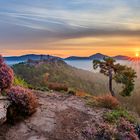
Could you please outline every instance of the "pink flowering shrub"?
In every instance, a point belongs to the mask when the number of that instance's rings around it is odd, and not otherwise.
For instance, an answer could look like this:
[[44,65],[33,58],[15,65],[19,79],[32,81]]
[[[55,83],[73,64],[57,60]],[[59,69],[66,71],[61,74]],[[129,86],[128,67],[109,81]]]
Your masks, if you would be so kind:
[[88,127],[83,131],[82,130],[82,135],[88,140],[111,140],[116,138],[117,131],[118,130],[114,128],[110,125],[106,123],[101,123],[103,124],[96,124],[96,126]]
[[121,139],[126,139],[139,140],[138,135],[137,136],[134,124],[131,123],[123,118],[121,118],[119,123],[117,127],[119,134]]
[[2,92],[7,89],[10,88],[13,82],[14,76],[13,71],[10,67],[5,64],[3,59],[1,55],[0,56],[0,92]]
[[87,140],[114,140],[112,139],[117,140],[139,140],[139,138],[138,134],[135,129],[135,125],[131,123],[123,118],[121,118],[119,122],[114,125],[113,125],[109,123],[104,122],[100,123],[97,123],[94,125],[89,126],[85,128],[84,129],[82,132],[82,136]]
[[7,94],[9,99],[16,110],[17,112],[23,115],[30,115],[35,112],[38,104],[37,101],[36,97],[35,97],[31,91],[32,90],[26,89],[18,86],[14,86],[16,87],[13,87],[9,90]]

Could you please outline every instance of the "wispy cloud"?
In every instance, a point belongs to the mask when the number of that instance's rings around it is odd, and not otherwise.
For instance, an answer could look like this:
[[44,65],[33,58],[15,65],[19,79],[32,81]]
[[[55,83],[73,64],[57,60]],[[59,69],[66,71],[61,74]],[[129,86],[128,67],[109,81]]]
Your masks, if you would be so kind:
[[[16,0],[11,0],[10,2],[7,0],[0,0],[0,41],[1,47],[9,47],[8,43],[9,44],[13,43],[15,46],[15,48],[20,46],[15,45],[17,44],[26,42],[29,45],[33,42],[45,42],[46,46],[46,49],[49,49],[50,44],[56,43],[60,40],[64,41],[66,39],[82,38],[91,37],[96,37],[103,36],[101,37],[110,36],[119,36],[140,37],[140,0],[113,0],[115,1],[105,0],[100,1],[98,0],[69,0],[71,1],[61,0],[26,0],[22,1]],[[61,49],[60,45],[58,45],[58,49]],[[67,48],[61,47],[64,49],[69,49]],[[111,43],[107,44],[115,45]],[[73,44],[67,44],[69,46]],[[80,47],[80,41],[79,44]]]

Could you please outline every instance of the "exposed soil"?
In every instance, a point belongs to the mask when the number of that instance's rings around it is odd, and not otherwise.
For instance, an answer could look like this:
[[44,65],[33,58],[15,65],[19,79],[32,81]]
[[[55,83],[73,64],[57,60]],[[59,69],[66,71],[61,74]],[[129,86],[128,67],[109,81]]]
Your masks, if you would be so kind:
[[82,130],[90,124],[94,122],[99,122],[99,123],[103,122],[102,116],[105,111],[106,113],[106,109],[101,109],[95,108],[93,109],[86,106],[84,100],[74,96],[70,96],[59,93],[57,93],[37,92],[36,94],[38,98],[39,102],[39,106],[36,113],[31,116],[23,121],[19,122],[12,126],[7,124],[4,124],[4,125],[0,127],[0,140],[87,140],[85,136],[82,134]]

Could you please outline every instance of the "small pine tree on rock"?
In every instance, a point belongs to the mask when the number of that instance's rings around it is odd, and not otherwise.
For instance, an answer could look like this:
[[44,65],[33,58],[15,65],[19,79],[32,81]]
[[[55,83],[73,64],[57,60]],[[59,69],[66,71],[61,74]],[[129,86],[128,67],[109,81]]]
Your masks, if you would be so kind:
[[109,77],[109,89],[112,96],[115,96],[115,92],[113,90],[113,80],[114,80],[118,83],[123,85],[122,88],[123,88],[120,94],[123,96],[130,96],[132,91],[134,90],[134,85],[135,79],[137,76],[135,70],[130,67],[125,66],[118,63],[116,65],[116,61],[112,58],[108,57],[106,58],[104,58],[103,61],[97,60],[93,60],[93,69],[95,69],[99,68],[100,72],[101,73]]

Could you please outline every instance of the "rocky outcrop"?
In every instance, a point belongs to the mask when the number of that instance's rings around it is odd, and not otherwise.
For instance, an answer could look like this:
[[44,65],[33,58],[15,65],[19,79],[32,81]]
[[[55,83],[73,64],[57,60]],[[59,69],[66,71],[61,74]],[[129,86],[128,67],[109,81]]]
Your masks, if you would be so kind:
[[[39,102],[39,106],[36,113],[35,113],[31,116],[19,122],[14,125],[10,126],[9,124],[5,124],[0,127],[0,140],[91,140],[96,139],[94,140],[99,140],[103,139],[106,140],[110,140],[112,135],[116,134],[116,130],[119,133],[122,133],[118,131],[120,131],[124,132],[121,134],[127,134],[129,133],[125,133],[124,127],[120,127],[121,129],[117,130],[116,124],[111,124],[107,122],[105,122],[104,115],[106,112],[110,112],[111,110],[103,108],[92,107],[92,108],[86,105],[86,101],[84,99],[74,96],[61,93],[38,92],[34,93],[37,95]],[[130,139],[131,140],[138,140],[137,135],[133,133],[130,134],[133,134]],[[96,133],[96,128],[98,128],[100,133]],[[128,122],[128,124],[125,124],[127,129],[127,125],[130,127],[131,126]],[[120,140],[125,139],[124,137],[120,137]],[[97,138],[95,138],[95,133],[97,136]],[[102,135],[105,134],[105,137]],[[119,123],[121,123],[120,120]]]
[[83,100],[75,96],[64,95],[61,93],[39,93],[41,92],[35,94],[38,96],[39,102],[40,107],[39,105],[37,112],[27,119],[13,126],[9,127],[9,125],[8,124],[6,129],[6,124],[0,127],[0,140],[8,140],[12,139],[17,140],[81,140],[83,139],[82,132],[81,134],[82,129],[93,121],[96,121],[103,122],[102,115],[105,111],[106,113],[106,109],[92,109],[86,106]]
[[10,102],[4,97],[0,96],[0,125],[4,123],[6,120],[7,109],[10,104]]

